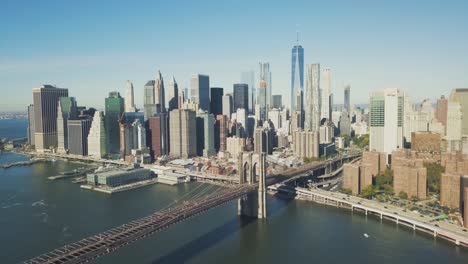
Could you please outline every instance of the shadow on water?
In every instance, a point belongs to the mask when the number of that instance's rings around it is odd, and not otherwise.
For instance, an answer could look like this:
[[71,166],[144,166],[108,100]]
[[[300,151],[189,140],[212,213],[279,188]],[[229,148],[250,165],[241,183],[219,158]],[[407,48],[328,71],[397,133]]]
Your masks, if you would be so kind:
[[254,218],[241,216],[241,217],[233,219],[221,226],[205,234],[178,248],[172,252],[151,262],[154,264],[184,263],[198,254],[212,247],[236,232],[238,230],[258,220]]
[[[239,216],[229,221],[215,229],[176,249],[170,253],[151,262],[154,264],[183,263],[189,260],[204,251],[219,243],[234,233],[250,224],[254,223],[259,220],[253,217]],[[272,217],[278,214],[292,202],[295,200],[295,196],[276,193],[277,194],[272,195],[273,199],[268,199],[268,217]]]

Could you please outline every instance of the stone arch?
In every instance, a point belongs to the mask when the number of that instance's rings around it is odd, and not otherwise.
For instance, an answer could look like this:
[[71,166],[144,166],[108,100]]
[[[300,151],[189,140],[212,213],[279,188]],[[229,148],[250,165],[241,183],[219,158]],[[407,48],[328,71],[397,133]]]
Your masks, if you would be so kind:
[[240,180],[244,183],[249,183],[250,181],[250,163],[247,161],[245,161],[242,167],[242,177],[244,177]]
[[253,183],[255,183],[259,182],[259,178],[260,172],[259,170],[261,169],[259,166],[258,162],[256,160],[253,164],[252,169],[252,179]]

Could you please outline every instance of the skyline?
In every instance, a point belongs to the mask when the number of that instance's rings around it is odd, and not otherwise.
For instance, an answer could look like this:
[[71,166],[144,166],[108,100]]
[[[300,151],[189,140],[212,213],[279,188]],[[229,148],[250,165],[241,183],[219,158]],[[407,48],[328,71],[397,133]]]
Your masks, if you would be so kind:
[[[415,102],[428,97],[433,100],[453,89],[467,86],[468,59],[468,37],[462,34],[468,19],[463,13],[468,4],[461,1],[425,1],[422,8],[417,2],[407,4],[402,1],[376,4],[370,1],[347,3],[340,1],[309,3],[305,1],[265,5],[266,1],[235,3],[218,3],[214,1],[199,3],[148,3],[144,1],[138,4],[82,2],[73,4],[49,1],[38,3],[31,1],[26,10],[16,1],[6,2],[0,28],[6,37],[0,43],[0,79],[4,80],[6,96],[9,100],[0,104],[0,111],[12,111],[25,110],[27,105],[32,102],[31,90],[44,84],[50,84],[69,89],[70,95],[78,98],[78,104],[104,109],[104,99],[110,91],[117,91],[124,95],[127,79],[134,83],[136,107],[143,109],[143,85],[160,70],[166,80],[175,77],[181,89],[190,88],[190,76],[197,73],[210,75],[210,87],[221,87],[230,93],[234,83],[240,83],[240,72],[256,70],[256,87],[258,87],[258,62],[269,62],[272,75],[272,94],[281,94],[284,102],[289,102],[291,57],[291,49],[296,43],[296,31],[300,32],[300,44],[304,49],[304,64],[319,63],[333,72],[332,89],[335,104],[342,103],[344,86],[350,83],[353,103],[367,103],[371,91],[386,88],[396,88],[408,91]],[[235,14],[240,12],[243,16],[240,21]]]

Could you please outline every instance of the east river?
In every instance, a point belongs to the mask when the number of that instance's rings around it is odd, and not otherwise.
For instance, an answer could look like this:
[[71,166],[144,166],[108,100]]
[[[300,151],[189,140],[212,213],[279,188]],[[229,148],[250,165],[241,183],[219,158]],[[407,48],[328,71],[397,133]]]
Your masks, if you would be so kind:
[[[121,249],[108,256],[98,259],[98,263],[309,263],[468,263],[468,250],[429,236],[379,219],[342,209],[315,204],[311,202],[288,199],[283,197],[268,196],[268,219],[264,221],[250,220],[237,216],[237,202],[232,202],[185,221]],[[164,207],[195,188],[207,188],[199,183],[193,183],[176,186],[168,186],[159,184],[125,192],[109,195],[80,189],[78,185],[68,180],[49,181],[46,177],[84,166],[83,164],[58,161],[0,170],[0,263],[17,263],[53,249],[146,215]],[[2,153],[0,157],[0,164],[22,160],[26,158],[10,153]]]

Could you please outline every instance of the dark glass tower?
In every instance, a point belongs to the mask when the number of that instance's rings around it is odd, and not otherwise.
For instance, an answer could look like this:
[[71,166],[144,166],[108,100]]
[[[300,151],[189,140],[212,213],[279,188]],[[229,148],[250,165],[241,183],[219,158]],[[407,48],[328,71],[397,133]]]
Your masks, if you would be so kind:
[[120,149],[120,134],[119,121],[124,111],[124,100],[118,92],[110,92],[108,97],[105,100],[105,124],[107,145],[107,149],[110,153],[115,154],[119,153]]
[[291,104],[291,111],[297,110],[295,106],[295,99],[300,92],[303,91],[304,85],[304,50],[301,45],[297,45],[292,48],[292,55],[291,78],[291,98],[290,96]]
[[222,103],[222,98],[224,94],[223,89],[224,88],[216,87],[212,87],[210,90],[211,94],[210,95],[211,113],[215,116],[223,114],[222,113],[223,104]]
[[246,109],[247,112],[248,110],[248,85],[246,84],[234,84],[233,91],[234,91],[233,106],[234,104],[233,111],[235,112],[240,108]]

